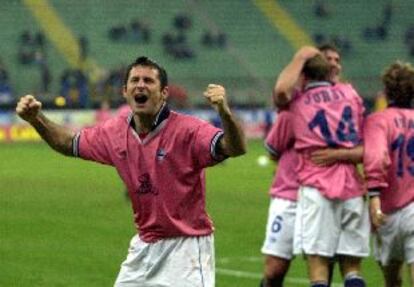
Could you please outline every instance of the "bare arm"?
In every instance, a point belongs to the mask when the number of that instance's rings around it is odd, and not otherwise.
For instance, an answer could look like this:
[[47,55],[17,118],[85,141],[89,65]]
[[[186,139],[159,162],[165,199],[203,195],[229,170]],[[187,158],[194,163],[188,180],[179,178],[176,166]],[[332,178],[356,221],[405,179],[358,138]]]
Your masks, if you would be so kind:
[[362,144],[350,149],[342,148],[337,149],[333,148],[329,148],[317,150],[311,154],[311,158],[312,162],[318,165],[323,166],[328,166],[333,164],[337,162],[347,162],[357,164],[362,162],[363,156],[363,148]]
[[306,61],[320,53],[318,49],[310,46],[304,46],[296,53],[291,61],[282,71],[279,75],[277,80],[273,89],[273,99],[276,106],[282,107],[287,105],[291,101],[292,95],[293,90],[297,85],[300,78],[303,67]]
[[28,95],[21,98],[18,103],[16,109],[16,113],[24,120],[31,124],[36,130],[39,134],[47,143],[51,147],[58,152],[68,156],[72,156],[72,140],[75,134],[73,131],[55,123],[50,120],[41,112],[41,108],[42,104],[38,101],[31,95]]
[[371,222],[375,228],[377,228],[384,224],[387,219],[386,215],[382,213],[381,204],[379,196],[378,195],[376,196],[370,196],[369,205],[369,207]]
[[244,133],[240,125],[232,113],[227,103],[226,96],[225,88],[219,85],[209,84],[203,95],[208,99],[210,103],[216,110],[220,116],[224,131],[224,135],[219,143],[221,149],[223,153],[231,157],[239,156],[246,153],[246,142]]

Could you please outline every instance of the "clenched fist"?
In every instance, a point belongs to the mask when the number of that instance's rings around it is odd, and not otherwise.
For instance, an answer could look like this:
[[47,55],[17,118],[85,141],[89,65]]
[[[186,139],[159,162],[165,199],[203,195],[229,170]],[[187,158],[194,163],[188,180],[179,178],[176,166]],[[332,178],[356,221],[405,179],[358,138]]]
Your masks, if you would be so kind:
[[23,119],[29,122],[35,119],[39,113],[41,109],[42,105],[41,102],[37,101],[32,95],[26,95],[20,99],[16,107],[16,113]]
[[224,87],[219,85],[213,84],[209,84],[206,89],[204,93],[204,95],[208,100],[211,105],[220,112],[220,111],[224,111],[228,112],[229,110],[226,97],[226,92]]

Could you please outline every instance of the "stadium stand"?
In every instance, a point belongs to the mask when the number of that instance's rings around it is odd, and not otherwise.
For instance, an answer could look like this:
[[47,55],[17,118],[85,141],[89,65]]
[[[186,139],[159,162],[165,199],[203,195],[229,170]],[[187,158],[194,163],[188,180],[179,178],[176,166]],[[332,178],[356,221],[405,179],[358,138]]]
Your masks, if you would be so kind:
[[[353,0],[349,1],[325,1],[330,13],[329,17],[314,17],[314,1],[279,1],[311,35],[324,34],[329,40],[337,36],[349,39],[353,46],[348,54],[344,54],[343,63],[346,78],[355,84],[364,98],[373,98],[380,86],[379,75],[388,64],[397,59],[408,61],[413,59],[409,57],[409,52],[404,43],[404,37],[406,29],[412,21],[411,12],[414,8],[414,2],[401,0],[392,1],[386,0],[370,0],[362,1]],[[366,39],[363,32],[368,28],[374,28],[379,26],[389,17],[387,36],[383,39]],[[392,12],[391,16],[385,16],[386,5],[391,5]]]
[[[200,93],[209,82],[221,83],[228,88],[231,101],[237,105],[260,106],[267,105],[274,78],[290,58],[299,43],[310,42],[304,38],[318,40],[325,39],[346,42],[349,49],[343,60],[346,78],[353,82],[366,98],[373,98],[380,84],[377,76],[387,64],[396,59],[410,60],[410,48],[405,39],[405,35],[411,24],[410,13],[414,7],[414,2],[400,0],[326,1],[321,9],[321,1],[254,0],[250,1],[202,1],[186,0],[164,1],[140,1],[124,0],[102,4],[99,0],[81,1],[44,0],[40,1],[26,0],[20,2],[9,0],[0,13],[2,27],[0,38],[5,45],[1,46],[2,59],[9,72],[10,83],[15,95],[42,90],[42,64],[22,65],[18,63],[19,38],[24,31],[35,33],[42,31],[45,35],[47,66],[51,74],[50,93],[40,96],[50,100],[59,95],[61,75],[68,69],[82,69],[94,85],[90,88],[92,101],[100,102],[102,89],[98,84],[115,72],[138,55],[148,55],[165,65],[170,74],[172,83],[185,87],[188,92],[190,101],[194,106],[204,102]],[[166,53],[162,43],[166,33],[181,35],[193,54],[189,59],[181,60]],[[131,33],[131,24],[135,21],[147,29],[148,39],[142,42],[127,37],[115,42],[109,35],[111,29],[116,28],[118,33]],[[225,34],[226,45],[213,49],[203,44],[202,40],[206,31]],[[286,21],[270,8],[276,5],[295,24],[303,35],[301,40],[291,36],[293,32]],[[384,38],[364,38],[364,31],[380,27],[385,18],[388,22]],[[178,15],[186,15],[191,21],[191,26],[179,32],[173,22]],[[81,61],[79,44],[83,44],[88,58]],[[391,12],[387,15],[386,8],[391,3]]]

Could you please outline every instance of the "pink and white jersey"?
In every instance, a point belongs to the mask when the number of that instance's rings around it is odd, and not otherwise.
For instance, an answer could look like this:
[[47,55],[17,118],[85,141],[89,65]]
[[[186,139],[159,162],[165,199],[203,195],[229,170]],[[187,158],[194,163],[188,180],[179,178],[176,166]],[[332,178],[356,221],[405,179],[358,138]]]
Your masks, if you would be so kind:
[[216,144],[223,134],[221,130],[214,127],[207,122],[197,118],[173,112],[165,106],[159,114],[151,132],[142,141],[131,126],[132,114],[124,113],[99,125],[92,128],[83,129],[74,139],[74,155],[89,160],[114,166],[127,187],[131,200],[134,213],[134,219],[141,239],[146,242],[154,242],[160,239],[183,236],[198,236],[211,234],[213,230],[212,223],[205,209],[205,167],[214,165],[225,157],[216,154]]
[[293,127],[295,139],[295,148],[299,153],[298,175],[300,184],[316,188],[327,198],[344,200],[362,195],[365,192],[362,185],[362,180],[354,164],[342,163],[336,163],[328,167],[318,166],[312,163],[309,158],[311,152],[320,148],[352,148],[362,143],[362,128],[364,108],[360,97],[350,84],[340,83],[333,85],[328,82],[313,82],[306,87],[304,91],[296,95],[290,106],[291,112],[295,115]]
[[297,194],[299,187],[298,177],[295,171],[299,161],[297,153],[293,147],[294,143],[294,136],[292,127],[293,123],[293,116],[291,112],[287,111],[282,111],[278,113],[276,120],[268,134],[265,141],[265,145],[268,151],[274,156],[279,157],[277,171],[275,175],[269,192],[271,196],[295,201],[297,200]]
[[364,167],[368,189],[380,189],[381,209],[387,214],[405,206],[414,201],[414,110],[397,108],[387,108],[386,110],[372,114],[368,117],[364,126]]

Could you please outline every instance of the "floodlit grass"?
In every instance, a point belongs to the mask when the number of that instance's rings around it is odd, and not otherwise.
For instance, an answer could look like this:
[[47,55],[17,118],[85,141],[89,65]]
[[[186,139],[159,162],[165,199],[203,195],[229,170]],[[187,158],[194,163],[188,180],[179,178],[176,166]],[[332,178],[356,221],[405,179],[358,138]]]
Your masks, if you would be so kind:
[[[0,152],[0,286],[73,286],[77,287],[112,286],[120,264],[126,256],[128,243],[134,232],[130,203],[124,198],[124,188],[114,169],[97,164],[58,155],[43,144],[1,144]],[[267,193],[274,171],[273,164],[263,167],[257,165],[256,158],[265,152],[260,141],[250,142],[248,154],[240,158],[230,160],[209,170],[207,176],[207,190],[208,210],[215,223],[216,233],[217,287],[245,287],[258,286],[263,266],[260,250],[263,239],[269,199]],[[285,286],[307,286],[305,264],[299,257],[293,264]],[[364,262],[364,274],[369,286],[383,286],[382,277],[372,258]],[[340,283],[339,274],[335,275],[335,282]]]

